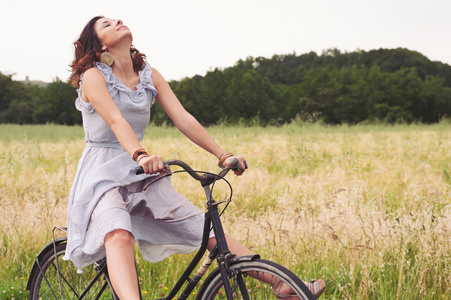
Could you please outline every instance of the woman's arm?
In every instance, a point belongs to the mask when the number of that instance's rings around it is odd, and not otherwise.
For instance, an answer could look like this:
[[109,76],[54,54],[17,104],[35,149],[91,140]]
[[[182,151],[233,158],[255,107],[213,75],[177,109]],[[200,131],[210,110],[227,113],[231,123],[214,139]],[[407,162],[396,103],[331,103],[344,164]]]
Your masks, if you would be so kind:
[[[83,77],[82,100],[86,102],[90,102],[99,114],[111,129],[122,146],[131,156],[139,149],[143,148],[130,125],[124,118],[108,92],[106,82],[101,72],[95,68],[91,68],[86,71]],[[161,171],[163,168],[163,163],[160,156],[151,155],[147,158],[140,160],[139,165],[142,166],[146,173],[151,174]]]
[[[158,91],[157,99],[159,103],[180,131],[192,141],[199,146],[214,155],[219,159],[221,155],[225,153],[225,152],[213,139],[199,122],[189,113],[185,110],[165,79],[163,77],[156,69],[152,69],[152,77],[155,87]],[[235,156],[240,162],[244,170],[245,168],[244,158],[240,156]],[[226,160],[223,165],[227,165],[228,160]]]

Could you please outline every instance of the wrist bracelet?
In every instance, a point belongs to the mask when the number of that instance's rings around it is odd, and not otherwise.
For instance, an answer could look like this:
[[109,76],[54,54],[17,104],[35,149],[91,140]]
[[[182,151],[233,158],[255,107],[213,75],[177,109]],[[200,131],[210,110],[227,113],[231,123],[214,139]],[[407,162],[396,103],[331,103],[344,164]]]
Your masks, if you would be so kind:
[[232,153],[225,152],[223,153],[219,156],[218,160],[222,160],[220,159],[225,155],[229,155]]
[[218,165],[220,168],[224,168],[223,164],[226,159],[235,155],[232,154],[230,153],[225,153],[221,155],[219,160]]
[[133,154],[132,156],[131,156],[134,161],[136,161],[139,156],[144,154],[148,155],[147,151],[145,149],[141,148],[142,149],[137,149]]
[[148,157],[150,156],[146,154],[142,154],[141,157],[139,155],[138,158],[137,162],[139,163],[143,158]]

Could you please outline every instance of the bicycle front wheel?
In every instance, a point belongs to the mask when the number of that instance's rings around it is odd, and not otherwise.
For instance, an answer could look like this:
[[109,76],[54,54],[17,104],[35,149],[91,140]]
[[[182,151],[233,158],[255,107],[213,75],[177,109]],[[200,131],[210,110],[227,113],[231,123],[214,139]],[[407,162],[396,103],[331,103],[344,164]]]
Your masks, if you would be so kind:
[[108,279],[104,275],[103,270],[99,264],[93,264],[83,269],[83,273],[79,274],[72,262],[63,260],[66,247],[66,242],[56,246],[56,250],[52,247],[48,247],[44,255],[36,262],[38,265],[38,271],[34,273],[33,278],[30,278],[30,289],[29,300],[48,299],[115,299]]
[[[315,299],[303,282],[289,270],[275,263],[260,259],[254,259],[256,260],[232,262],[229,266],[229,281],[232,291],[234,299],[266,299],[283,298],[288,295],[296,295],[299,299],[306,300],[313,300]],[[226,295],[223,286],[223,279],[217,268],[207,278],[201,287],[196,298],[197,300],[220,299],[226,299]]]

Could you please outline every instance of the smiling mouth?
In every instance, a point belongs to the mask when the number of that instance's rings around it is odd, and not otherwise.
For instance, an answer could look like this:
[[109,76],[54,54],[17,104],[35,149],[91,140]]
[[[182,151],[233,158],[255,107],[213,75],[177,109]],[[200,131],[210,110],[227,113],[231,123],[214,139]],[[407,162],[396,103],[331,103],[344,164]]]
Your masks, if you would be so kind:
[[117,31],[124,29],[128,29],[127,26],[121,26]]

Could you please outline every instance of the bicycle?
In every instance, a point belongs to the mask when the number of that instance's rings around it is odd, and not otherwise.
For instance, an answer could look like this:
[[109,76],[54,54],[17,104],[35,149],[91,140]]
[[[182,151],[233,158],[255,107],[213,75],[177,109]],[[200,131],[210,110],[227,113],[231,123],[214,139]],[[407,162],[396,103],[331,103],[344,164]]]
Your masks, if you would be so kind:
[[[299,278],[286,268],[273,262],[261,259],[259,255],[237,256],[229,251],[220,217],[231,201],[233,191],[231,185],[224,177],[231,170],[239,169],[237,161],[230,167],[224,169],[218,174],[200,171],[195,171],[185,162],[178,160],[169,160],[164,162],[165,167],[163,171],[147,184],[145,188],[156,181],[180,172],[186,172],[199,182],[204,189],[207,200],[207,209],[204,226],[202,242],[199,250],[167,296],[159,299],[187,299],[192,293],[214,260],[219,264],[204,280],[196,294],[196,299],[250,299],[267,299],[274,298],[279,288],[285,284],[301,299],[315,299],[309,290]],[[29,291],[29,299],[118,299],[110,282],[105,258],[85,268],[81,275],[71,262],[62,260],[66,248],[67,236],[55,238],[55,230],[66,232],[66,228],[56,227],[52,230],[53,238],[39,253],[32,268],[27,285]],[[212,191],[217,180],[224,180],[229,186],[231,195],[228,199],[217,201],[213,200]],[[205,258],[196,272],[192,275],[194,270],[205,254],[211,228],[213,230],[217,241],[216,245]],[[183,170],[171,171],[170,165],[180,166]],[[218,205],[227,203],[220,215]],[[143,171],[137,169],[137,174]],[[270,284],[264,283],[262,279]]]

